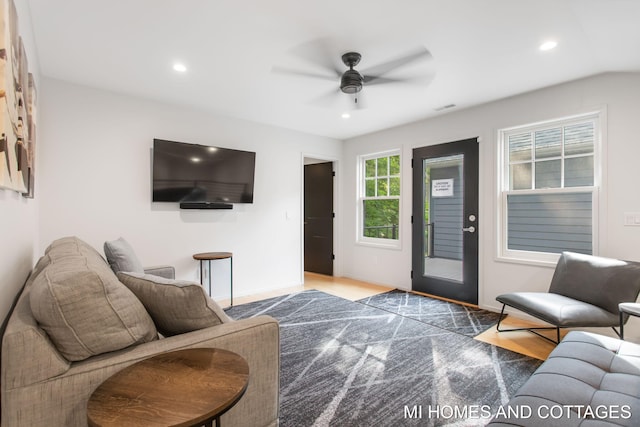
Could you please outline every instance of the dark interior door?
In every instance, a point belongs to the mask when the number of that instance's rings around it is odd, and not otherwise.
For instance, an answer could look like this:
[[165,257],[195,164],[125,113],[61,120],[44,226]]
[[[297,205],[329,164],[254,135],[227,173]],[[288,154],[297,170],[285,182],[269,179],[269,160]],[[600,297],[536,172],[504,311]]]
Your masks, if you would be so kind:
[[478,145],[477,138],[413,149],[413,208],[412,243],[412,289],[442,297],[477,304],[478,300],[478,172]]
[[333,166],[331,162],[304,165],[304,270],[327,275],[333,275]]

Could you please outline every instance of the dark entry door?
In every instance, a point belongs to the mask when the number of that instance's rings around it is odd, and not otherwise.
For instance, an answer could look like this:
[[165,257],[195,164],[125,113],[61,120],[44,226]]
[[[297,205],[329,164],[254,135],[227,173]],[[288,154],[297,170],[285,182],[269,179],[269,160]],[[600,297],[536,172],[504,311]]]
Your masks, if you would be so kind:
[[327,275],[333,275],[333,167],[332,162],[304,165],[304,270]]
[[477,138],[413,149],[413,214],[412,237],[412,289],[438,296],[474,304],[478,302],[478,155],[478,145]]

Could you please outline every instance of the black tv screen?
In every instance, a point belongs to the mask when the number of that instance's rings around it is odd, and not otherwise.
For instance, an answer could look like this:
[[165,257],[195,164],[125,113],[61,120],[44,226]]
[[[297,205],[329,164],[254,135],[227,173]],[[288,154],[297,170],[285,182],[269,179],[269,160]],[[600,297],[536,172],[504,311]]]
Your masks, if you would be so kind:
[[253,203],[254,178],[255,170],[255,153],[247,151],[154,139],[152,177],[153,195],[151,199],[155,202],[195,202],[218,203]]

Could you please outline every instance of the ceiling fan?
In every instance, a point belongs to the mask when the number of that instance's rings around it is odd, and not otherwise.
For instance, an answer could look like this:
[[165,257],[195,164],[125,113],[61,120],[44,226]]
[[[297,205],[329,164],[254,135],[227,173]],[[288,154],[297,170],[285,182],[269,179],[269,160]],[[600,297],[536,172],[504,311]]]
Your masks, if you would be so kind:
[[[426,61],[433,58],[427,48],[421,47],[401,56],[360,72],[354,68],[361,62],[362,54],[353,51],[345,53],[341,57],[342,63],[349,69],[345,70],[336,67],[332,55],[327,55],[329,49],[315,41],[314,43],[305,45],[293,52],[297,55],[323,68],[327,73],[319,73],[296,70],[280,67],[273,67],[273,71],[278,73],[322,79],[326,80],[339,81],[339,91],[346,94],[353,95],[356,106],[361,107],[358,103],[358,95],[365,86],[394,83],[401,83],[414,82],[417,78],[400,78],[384,77],[389,73],[409,64],[419,61]],[[333,94],[338,92],[338,88],[330,93]]]

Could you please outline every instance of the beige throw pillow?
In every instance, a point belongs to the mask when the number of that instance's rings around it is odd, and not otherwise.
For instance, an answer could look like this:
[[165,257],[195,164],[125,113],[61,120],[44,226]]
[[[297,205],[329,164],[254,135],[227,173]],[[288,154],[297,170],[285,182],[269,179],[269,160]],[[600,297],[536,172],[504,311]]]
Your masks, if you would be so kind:
[[119,282],[110,268],[99,254],[79,239],[66,238],[64,242],[55,242],[47,250],[46,255],[49,262],[35,278],[30,293],[30,305],[35,318],[48,335],[61,354],[70,361],[82,360],[92,356],[121,349],[132,345],[157,339],[157,332],[152,320],[140,302],[131,291]]
[[158,276],[127,272],[119,272],[116,277],[131,290],[142,303],[152,318],[159,332],[165,336],[170,336],[214,326],[231,320],[218,305],[204,291],[201,285],[194,282],[166,279]]

